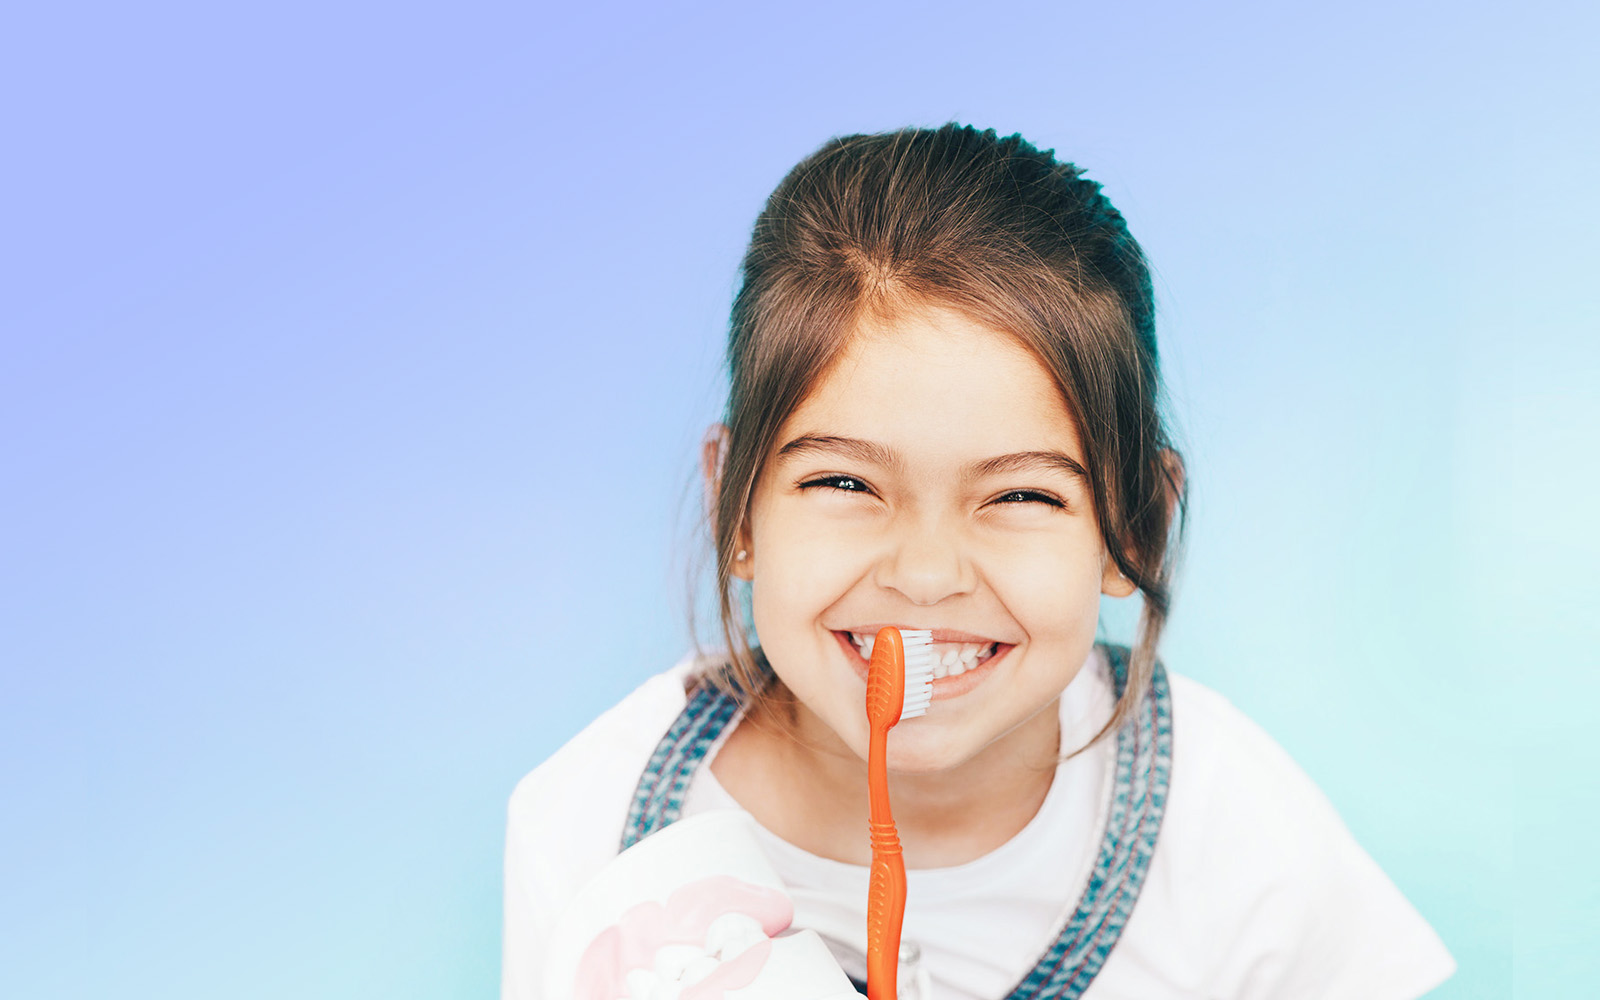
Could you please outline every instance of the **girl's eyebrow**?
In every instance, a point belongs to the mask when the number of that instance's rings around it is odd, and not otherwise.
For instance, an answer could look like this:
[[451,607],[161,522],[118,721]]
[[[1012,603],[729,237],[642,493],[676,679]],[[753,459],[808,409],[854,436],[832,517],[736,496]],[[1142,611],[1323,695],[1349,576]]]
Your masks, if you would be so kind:
[[[897,473],[903,472],[905,466],[897,453],[882,444],[865,440],[827,435],[803,434],[782,446],[775,457],[780,460],[790,457],[820,452],[841,454],[859,461],[880,466]],[[1079,462],[1070,456],[1058,451],[1031,450],[998,456],[973,462],[963,470],[965,478],[972,479],[998,474],[1031,471],[1056,471],[1077,478],[1086,485],[1090,481],[1087,472]]]

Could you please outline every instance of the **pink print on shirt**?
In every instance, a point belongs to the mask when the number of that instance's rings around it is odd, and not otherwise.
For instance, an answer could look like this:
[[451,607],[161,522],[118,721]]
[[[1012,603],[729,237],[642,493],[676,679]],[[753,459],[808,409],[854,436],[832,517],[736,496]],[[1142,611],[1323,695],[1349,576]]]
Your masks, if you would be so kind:
[[744,915],[757,921],[768,939],[754,944],[730,960],[721,962],[708,975],[683,989],[678,1000],[722,1000],[724,991],[749,986],[765,965],[772,949],[770,937],[788,928],[793,920],[793,905],[783,893],[725,875],[715,875],[686,884],[671,894],[665,907],[652,899],[628,909],[617,923],[598,934],[585,951],[578,970],[576,989],[580,1000],[617,1000],[631,996],[628,977],[633,971],[655,972],[657,950],[670,945],[704,946],[714,920],[730,914]]

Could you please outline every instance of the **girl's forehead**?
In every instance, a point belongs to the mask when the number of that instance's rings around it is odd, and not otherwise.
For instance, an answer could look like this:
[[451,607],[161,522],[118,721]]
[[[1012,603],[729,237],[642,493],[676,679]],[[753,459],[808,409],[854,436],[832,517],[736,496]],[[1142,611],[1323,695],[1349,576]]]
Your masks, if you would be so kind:
[[922,306],[888,318],[864,320],[851,334],[836,364],[824,376],[855,376],[880,377],[888,371],[912,380],[957,376],[984,381],[1004,380],[1045,385],[1052,383],[1048,370],[1016,336],[980,323],[955,310],[937,306]]
[[950,310],[926,310],[858,330],[836,362],[820,376],[785,424],[778,447],[797,434],[834,435],[898,443],[898,448],[938,454],[1035,448],[1077,451],[1077,430],[1069,408],[1049,370],[1011,335],[988,328]]

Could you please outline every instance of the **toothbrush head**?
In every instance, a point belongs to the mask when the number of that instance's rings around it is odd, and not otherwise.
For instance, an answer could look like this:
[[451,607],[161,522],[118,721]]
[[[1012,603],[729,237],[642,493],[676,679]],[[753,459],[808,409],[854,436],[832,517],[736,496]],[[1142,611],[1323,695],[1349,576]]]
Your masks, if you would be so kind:
[[876,635],[869,669],[866,702],[869,722],[874,728],[886,730],[903,719],[925,715],[931,699],[933,675],[933,658],[931,630],[904,630],[885,626]]
[[931,630],[899,630],[903,638],[905,671],[905,686],[901,719],[912,718],[926,714],[931,698],[934,675],[935,656],[932,647]]

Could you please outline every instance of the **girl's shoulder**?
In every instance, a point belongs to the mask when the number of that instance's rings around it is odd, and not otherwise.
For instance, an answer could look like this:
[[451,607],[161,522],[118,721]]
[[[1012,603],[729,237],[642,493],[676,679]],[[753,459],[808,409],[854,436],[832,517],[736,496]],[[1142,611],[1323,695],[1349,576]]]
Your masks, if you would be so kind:
[[[1327,800],[1278,742],[1223,694],[1188,676],[1168,671],[1168,680],[1173,706],[1175,771],[1177,758],[1181,755],[1187,775],[1184,784],[1190,788],[1201,782],[1209,789],[1220,783],[1245,798],[1296,805],[1317,812],[1333,812]],[[1293,803],[1282,803],[1282,796],[1291,796]]]
[[1192,678],[1168,672],[1173,728],[1171,778],[1163,821],[1148,877],[1123,944],[1148,943],[1119,950],[1122,973],[1178,976],[1230,996],[1312,996],[1417,997],[1452,974],[1456,964],[1430,926],[1355,839],[1328,798],[1275,739],[1224,696]]
[[1318,845],[1354,843],[1353,838],[1331,801],[1277,740],[1223,695],[1191,677],[1169,672],[1173,722],[1172,779],[1163,833],[1172,832],[1168,845],[1176,852],[1190,851],[1208,858],[1208,864],[1230,860],[1267,876],[1279,866],[1300,870]]
[[620,701],[584,727],[518,783],[510,799],[513,818],[520,812],[548,812],[554,802],[572,809],[603,801],[614,811],[621,804],[616,826],[619,837],[627,806],[627,796],[607,795],[618,782],[626,782],[629,794],[663,734],[685,706],[688,689],[704,671],[707,661],[690,652],[668,669],[651,676]]

